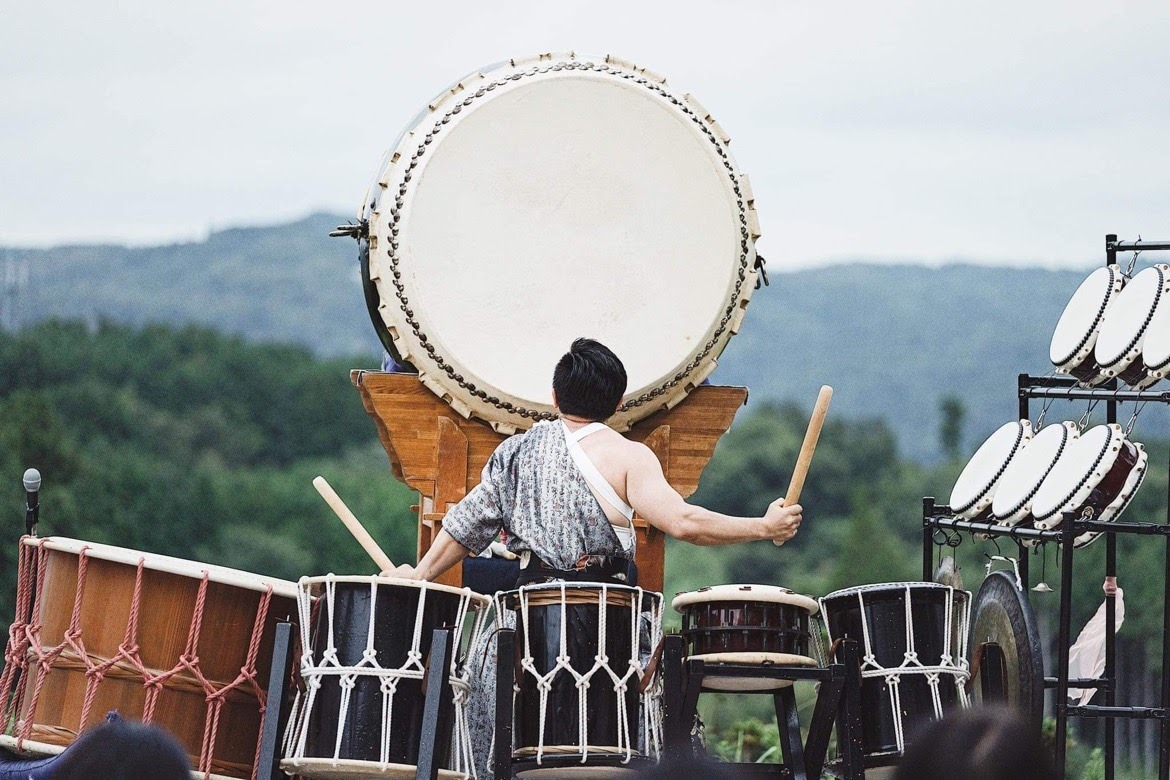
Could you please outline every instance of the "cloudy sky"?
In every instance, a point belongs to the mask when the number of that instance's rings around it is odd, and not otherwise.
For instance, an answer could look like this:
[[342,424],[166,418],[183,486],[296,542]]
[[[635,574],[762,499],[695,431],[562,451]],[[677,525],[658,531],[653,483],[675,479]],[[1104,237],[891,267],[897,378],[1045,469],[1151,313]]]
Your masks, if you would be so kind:
[[290,220],[317,208],[352,213],[384,148],[422,103],[450,81],[482,64],[537,51],[611,52],[663,73],[674,87],[694,93],[731,134],[737,159],[753,180],[765,233],[760,249],[776,264],[791,267],[850,258],[1082,265],[1098,258],[1103,233],[1170,237],[1170,11],[1170,3],[1076,2],[671,2],[381,2],[23,2],[0,0],[0,244],[40,245],[93,240],[150,243],[197,238],[213,228]]

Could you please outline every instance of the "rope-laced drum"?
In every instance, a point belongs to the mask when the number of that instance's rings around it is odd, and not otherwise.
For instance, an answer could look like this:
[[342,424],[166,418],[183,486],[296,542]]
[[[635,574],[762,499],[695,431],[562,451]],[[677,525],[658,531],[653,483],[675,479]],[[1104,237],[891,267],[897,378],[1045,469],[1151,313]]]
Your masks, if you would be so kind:
[[1031,526],[1031,508],[1036,492],[1059,460],[1068,450],[1070,444],[1079,438],[1079,429],[1075,423],[1064,422],[1059,424],[1045,426],[1034,435],[1024,450],[1005,469],[1000,479],[991,507],[996,522],[1001,525],[1012,526]]
[[727,133],[695,99],[670,87],[660,75],[613,57],[591,58],[568,53],[512,60],[474,72],[437,96],[399,137],[376,175],[359,213],[369,241],[359,235],[368,307],[386,349],[418,369],[422,382],[464,416],[475,415],[507,434],[552,416],[548,371],[578,335],[599,339],[623,359],[629,373],[628,391],[610,425],[621,431],[655,411],[673,406],[710,374],[725,344],[738,329],[757,278],[755,244],[759,231],[751,187],[729,152]]
[[0,736],[0,746],[42,755],[59,753],[87,727],[99,724],[107,712],[160,725],[180,740],[198,772],[217,778],[254,778],[259,738],[266,711],[266,690],[277,622],[295,615],[295,584],[221,567],[73,539],[24,537],[20,546],[16,622],[11,626],[0,688],[0,718],[15,717],[13,736]]
[[1170,297],[1170,266],[1159,264],[1142,270],[1128,282],[1102,324],[1094,350],[1094,356],[1104,379],[1116,377],[1130,386],[1140,389],[1157,380],[1150,377],[1141,358],[1143,347],[1153,315],[1163,300]]
[[984,514],[992,504],[1000,481],[1005,471],[1018,458],[1028,445],[1033,435],[1031,421],[1019,420],[1000,426],[977,450],[956,480],[950,499],[950,507],[957,516],[964,519],[974,519]]
[[[585,765],[602,756],[628,763],[635,758],[658,759],[661,743],[661,678],[648,669],[651,655],[661,639],[662,595],[620,585],[557,582],[531,585],[496,595],[497,613],[516,612],[518,674],[515,691],[514,757],[535,760],[539,764],[553,757]],[[573,771],[562,762],[557,771],[562,777]]]
[[941,718],[948,709],[969,704],[965,686],[970,674],[965,654],[969,635],[970,593],[936,583],[910,582],[859,586],[838,591],[820,599],[830,642],[845,638],[858,641],[862,654],[861,714],[863,750],[868,764],[895,758],[905,750],[908,730],[924,720]]
[[452,629],[454,654],[448,669],[442,671],[453,691],[454,719],[438,733],[439,752],[448,758],[439,776],[453,780],[474,775],[467,715],[468,681],[463,636],[469,624],[472,642],[482,627],[488,598],[466,590],[432,583],[379,577],[332,575],[300,579],[298,590],[302,651],[300,672],[304,687],[296,696],[286,732],[282,770],[311,778],[343,778],[369,776],[414,778],[416,770],[424,704],[423,676],[441,672],[427,667],[434,629]]
[[[1148,457],[1143,444],[1130,442],[1121,426],[1114,423],[1096,426],[1082,433],[1058,462],[1038,489],[1032,503],[1032,514],[1037,528],[1044,530],[1055,528],[1061,524],[1065,512],[1088,513],[1093,519],[1105,522],[1114,520],[1124,511],[1141,485],[1146,472]],[[1076,536],[1075,545],[1080,548],[1094,541],[1100,534],[1096,532],[1086,532]]]
[[[682,615],[682,634],[687,643],[688,656],[712,663],[767,665],[821,666],[824,662],[820,626],[809,622],[819,613],[819,604],[813,599],[781,587],[732,584],[706,587],[696,591],[679,593],[672,602],[672,607]],[[717,676],[704,679],[704,689],[733,691],[768,690],[790,685],[791,681],[755,677],[745,678]]]
[[1102,324],[1118,299],[1127,279],[1117,265],[1110,265],[1094,271],[1083,281],[1067,304],[1055,328],[1050,345],[1050,358],[1058,372],[1071,375],[1082,383],[1091,385],[1105,380],[1094,357],[1094,351]]

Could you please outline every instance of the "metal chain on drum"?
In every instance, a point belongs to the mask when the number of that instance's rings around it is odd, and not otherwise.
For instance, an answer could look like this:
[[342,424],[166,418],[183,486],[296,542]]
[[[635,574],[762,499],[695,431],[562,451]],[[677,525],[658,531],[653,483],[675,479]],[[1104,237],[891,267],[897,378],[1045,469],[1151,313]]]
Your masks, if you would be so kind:
[[748,275],[751,237],[747,216],[747,206],[737,173],[723,145],[701,117],[682,101],[649,79],[601,63],[589,62],[563,62],[510,74],[480,87],[473,93],[457,103],[438,120],[416,148],[405,170],[390,212],[388,257],[392,279],[400,309],[420,346],[440,370],[473,396],[504,411],[535,421],[554,419],[554,413],[528,409],[491,395],[467,380],[439,354],[416,318],[406,293],[399,264],[398,247],[399,225],[409,183],[427,149],[446,125],[472,103],[499,88],[528,77],[567,70],[579,70],[610,74],[638,84],[658,94],[689,117],[709,139],[725,168],[736,198],[740,231],[740,265],[734,291],[714,333],[694,359],[665,383],[621,404],[616,412],[624,412],[660,397],[683,381],[701,365],[718,343],[733,318]]

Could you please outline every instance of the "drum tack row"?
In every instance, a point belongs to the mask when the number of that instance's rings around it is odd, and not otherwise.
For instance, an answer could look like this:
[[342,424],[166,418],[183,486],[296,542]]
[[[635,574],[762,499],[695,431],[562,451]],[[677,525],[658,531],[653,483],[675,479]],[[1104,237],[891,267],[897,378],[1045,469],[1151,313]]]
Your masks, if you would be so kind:
[[[11,627],[0,691],[0,710],[15,721],[10,736],[0,737],[3,747],[31,755],[58,754],[109,711],[163,725],[183,743],[201,776],[219,778],[267,777],[259,746],[264,720],[280,712],[284,719],[281,770],[309,778],[414,777],[419,763],[428,676],[443,673],[454,713],[433,735],[444,779],[477,776],[471,705],[472,691],[492,677],[493,639],[503,629],[515,630],[512,754],[516,767],[577,767],[587,774],[601,765],[618,772],[656,762],[664,755],[663,597],[634,587],[585,583],[532,585],[490,598],[457,587],[376,577],[327,575],[291,583],[213,566],[72,539],[24,537],[21,544],[18,619]],[[781,690],[801,675],[784,671],[824,668],[828,660],[822,637],[856,640],[861,679],[860,742],[868,764],[902,752],[910,725],[967,702],[969,594],[929,582],[852,587],[817,601],[778,587],[724,584],[675,597],[688,659],[702,661],[712,670],[753,665],[771,674],[708,676],[702,689],[742,692]],[[266,689],[278,623],[295,622],[299,647],[298,675],[285,702],[268,701]],[[448,629],[454,637],[450,663],[441,671],[429,667],[435,629]]]

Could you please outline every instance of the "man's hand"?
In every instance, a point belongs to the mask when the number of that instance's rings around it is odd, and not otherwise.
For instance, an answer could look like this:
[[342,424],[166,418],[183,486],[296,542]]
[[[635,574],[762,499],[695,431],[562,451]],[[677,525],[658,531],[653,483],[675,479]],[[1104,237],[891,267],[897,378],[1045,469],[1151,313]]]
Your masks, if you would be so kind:
[[410,580],[418,580],[423,578],[418,573],[415,567],[407,564],[403,564],[391,569],[385,570],[381,572],[381,576]]
[[802,520],[802,507],[798,504],[790,506],[784,506],[784,497],[771,503],[763,519],[766,533],[778,544],[782,544],[795,536]]

